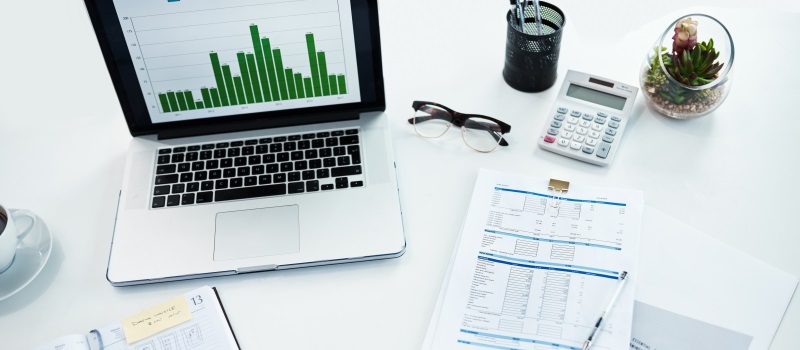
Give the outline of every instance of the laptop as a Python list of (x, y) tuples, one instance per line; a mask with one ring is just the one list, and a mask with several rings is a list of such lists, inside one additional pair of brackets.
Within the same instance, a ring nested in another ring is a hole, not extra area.
[(113, 286), (121, 286), (400, 257), (406, 248), (392, 147), (386, 114), (376, 0), (305, 0), (301, 1), (233, 0), (84, 0), (131, 135), (117, 211), (106, 277)]

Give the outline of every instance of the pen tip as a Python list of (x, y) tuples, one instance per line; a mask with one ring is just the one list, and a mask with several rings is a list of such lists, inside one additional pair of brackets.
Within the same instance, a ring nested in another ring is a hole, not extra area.
[(628, 273), (626, 272), (628, 271), (623, 271), (619, 278), (620, 280), (625, 279)]
[(583, 345), (582, 350), (587, 350), (589, 348), (590, 344), (589, 340), (585, 341)]

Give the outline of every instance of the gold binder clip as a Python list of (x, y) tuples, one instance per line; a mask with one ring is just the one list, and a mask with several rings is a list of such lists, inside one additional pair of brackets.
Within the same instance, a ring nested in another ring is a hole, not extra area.
[(554, 208), (559, 208), (561, 200), (563, 193), (568, 191), (569, 187), (569, 183), (570, 182), (551, 178), (549, 182), (548, 188), (551, 192), (551, 196), (552, 202), (551, 200), (550, 206)]

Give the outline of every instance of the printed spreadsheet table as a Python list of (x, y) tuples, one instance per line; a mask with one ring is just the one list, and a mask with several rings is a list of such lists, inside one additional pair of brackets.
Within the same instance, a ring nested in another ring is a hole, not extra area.
[(619, 349), (629, 346), (643, 200), (641, 192), (572, 185), (569, 194), (557, 199), (548, 193), (546, 180), (481, 170), (447, 278), (425, 342), (433, 348), (560, 349), (580, 349), (612, 295), (622, 271), (630, 272), (631, 280), (593, 347), (597, 349)]

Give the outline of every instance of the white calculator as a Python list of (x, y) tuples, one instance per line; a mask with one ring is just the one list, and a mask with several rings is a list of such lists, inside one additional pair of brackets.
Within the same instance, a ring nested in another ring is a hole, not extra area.
[(538, 142), (540, 148), (559, 154), (593, 164), (603, 166), (610, 164), (618, 148), (633, 107), (639, 88), (608, 79), (576, 71), (569, 70), (554, 104), (542, 129)]

